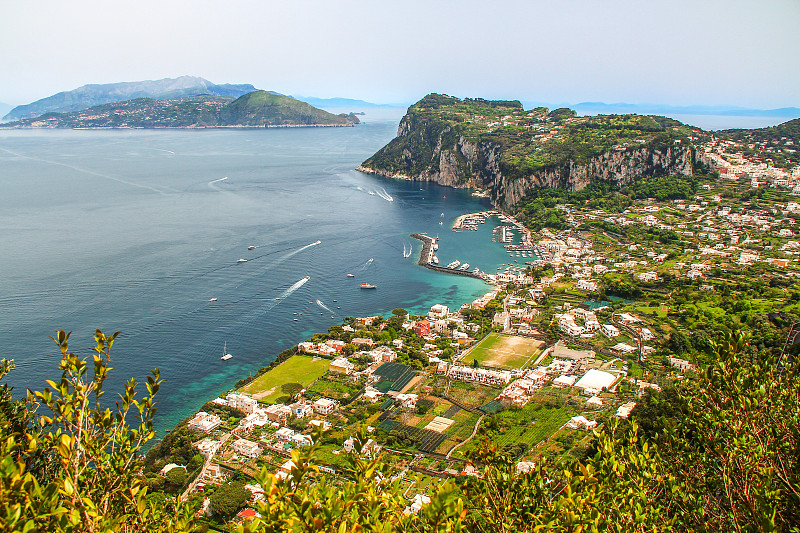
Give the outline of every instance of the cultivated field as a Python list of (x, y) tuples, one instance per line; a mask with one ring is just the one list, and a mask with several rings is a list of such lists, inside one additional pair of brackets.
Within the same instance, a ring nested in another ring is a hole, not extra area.
[(300, 383), (304, 388), (324, 374), (328, 369), (330, 361), (326, 359), (299, 355), (295, 355), (259, 377), (241, 389), (241, 392), (249, 393), (256, 399), (273, 402), (278, 398), (287, 394), (281, 390), (281, 386), (287, 383)]
[(529, 338), (491, 333), (466, 354), (462, 360), (465, 364), (470, 364), (474, 358), (483, 366), (506, 369), (521, 368), (534, 362), (545, 342)]

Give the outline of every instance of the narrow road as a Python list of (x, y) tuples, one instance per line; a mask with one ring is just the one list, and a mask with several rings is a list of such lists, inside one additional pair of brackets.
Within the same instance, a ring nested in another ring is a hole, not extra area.
[[(201, 471), (198, 475), (190, 484), (181, 496), (179, 501), (183, 502), (187, 500), (189, 495), (194, 489), (196, 485), (203, 477), (206, 472), (207, 468), (210, 466), (214, 456), (214, 453), (211, 453), (205, 462)], [(230, 432), (223, 435), (218, 448), (219, 450), (231, 436)]]
[(453, 447), (446, 456), (446, 459), (450, 459), (453, 452), (457, 449), (471, 440), (476, 434), (480, 424), (485, 415), (481, 415), (478, 419), (471, 435), (467, 439)]

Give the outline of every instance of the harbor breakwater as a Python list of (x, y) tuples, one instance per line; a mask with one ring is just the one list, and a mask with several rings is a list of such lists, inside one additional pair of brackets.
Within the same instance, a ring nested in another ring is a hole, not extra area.
[(480, 279), (485, 279), (483, 275), (468, 271), (438, 266), (433, 263), (433, 246), (437, 239), (425, 234), (415, 233), (409, 236), (420, 241), (424, 244), (417, 264), (432, 270), (446, 273), (469, 277)]

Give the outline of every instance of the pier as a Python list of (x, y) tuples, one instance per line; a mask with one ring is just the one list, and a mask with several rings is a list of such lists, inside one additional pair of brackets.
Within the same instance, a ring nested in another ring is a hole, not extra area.
[(484, 279), (483, 275), (468, 271), (444, 267), (433, 264), (433, 259), (434, 251), (433, 246), (437, 239), (424, 234), (414, 233), (409, 236), (423, 242), (423, 247), (419, 257), (418, 265), (436, 271), (458, 275), (480, 279)]

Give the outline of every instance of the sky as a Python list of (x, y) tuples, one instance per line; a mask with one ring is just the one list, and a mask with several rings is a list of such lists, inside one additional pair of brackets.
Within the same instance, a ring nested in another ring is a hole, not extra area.
[(0, 103), (22, 104), (85, 84), (156, 79), (186, 75), (200, 76), (217, 83), (250, 83), (259, 88), (294, 95), (355, 98), (380, 103), (412, 103), (431, 91), (458, 96), (550, 103), (576, 103), (589, 101), (694, 105), (727, 105), (767, 109), (800, 105), (800, 0), (716, 1), (691, 0), (519, 0), (399, 0), (129, 0), (124, 2), (83, 0), (0, 0)]

